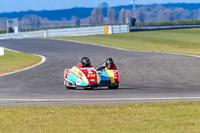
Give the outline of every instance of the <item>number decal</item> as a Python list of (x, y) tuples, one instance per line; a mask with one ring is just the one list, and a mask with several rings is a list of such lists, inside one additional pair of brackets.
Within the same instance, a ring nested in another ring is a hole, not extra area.
[(87, 78), (88, 77), (95, 77), (97, 75), (93, 74), (88, 74)]
[(80, 76), (81, 78), (83, 76), (81, 72), (79, 71), (78, 73)]

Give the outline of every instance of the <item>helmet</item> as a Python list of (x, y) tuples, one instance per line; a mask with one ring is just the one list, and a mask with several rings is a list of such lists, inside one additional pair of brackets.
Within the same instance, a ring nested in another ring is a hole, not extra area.
[(106, 61), (106, 65), (108, 69), (110, 69), (114, 66), (114, 62), (112, 58), (107, 58)]
[(80, 63), (81, 61), (82, 66), (85, 67), (90, 67), (91, 63), (89, 58), (87, 57), (82, 57)]

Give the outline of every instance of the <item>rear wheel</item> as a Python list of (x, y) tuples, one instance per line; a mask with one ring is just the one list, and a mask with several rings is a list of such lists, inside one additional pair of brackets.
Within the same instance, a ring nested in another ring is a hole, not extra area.
[(118, 89), (119, 86), (110, 86), (107, 88), (112, 89)]
[(86, 90), (93, 90), (95, 88), (83, 88)]

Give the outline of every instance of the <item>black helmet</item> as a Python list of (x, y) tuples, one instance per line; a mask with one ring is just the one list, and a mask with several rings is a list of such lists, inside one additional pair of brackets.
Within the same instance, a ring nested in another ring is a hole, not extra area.
[(114, 66), (114, 62), (112, 58), (107, 58), (106, 61), (106, 65), (108, 69), (110, 69)]
[(90, 67), (91, 63), (89, 58), (87, 57), (82, 57), (81, 59), (81, 63), (83, 67)]

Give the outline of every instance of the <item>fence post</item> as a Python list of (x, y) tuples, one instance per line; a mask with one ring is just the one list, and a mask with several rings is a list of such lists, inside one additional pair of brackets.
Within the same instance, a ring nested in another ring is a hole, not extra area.
[(2, 47), (0, 47), (0, 56), (3, 56), (4, 54), (4, 48)]
[(130, 32), (131, 32), (130, 25), (127, 25), (127, 31)]
[(47, 30), (44, 30), (44, 38), (48, 37), (47, 34)]
[(113, 26), (111, 26), (113, 25), (109, 26), (109, 34), (113, 34)]

